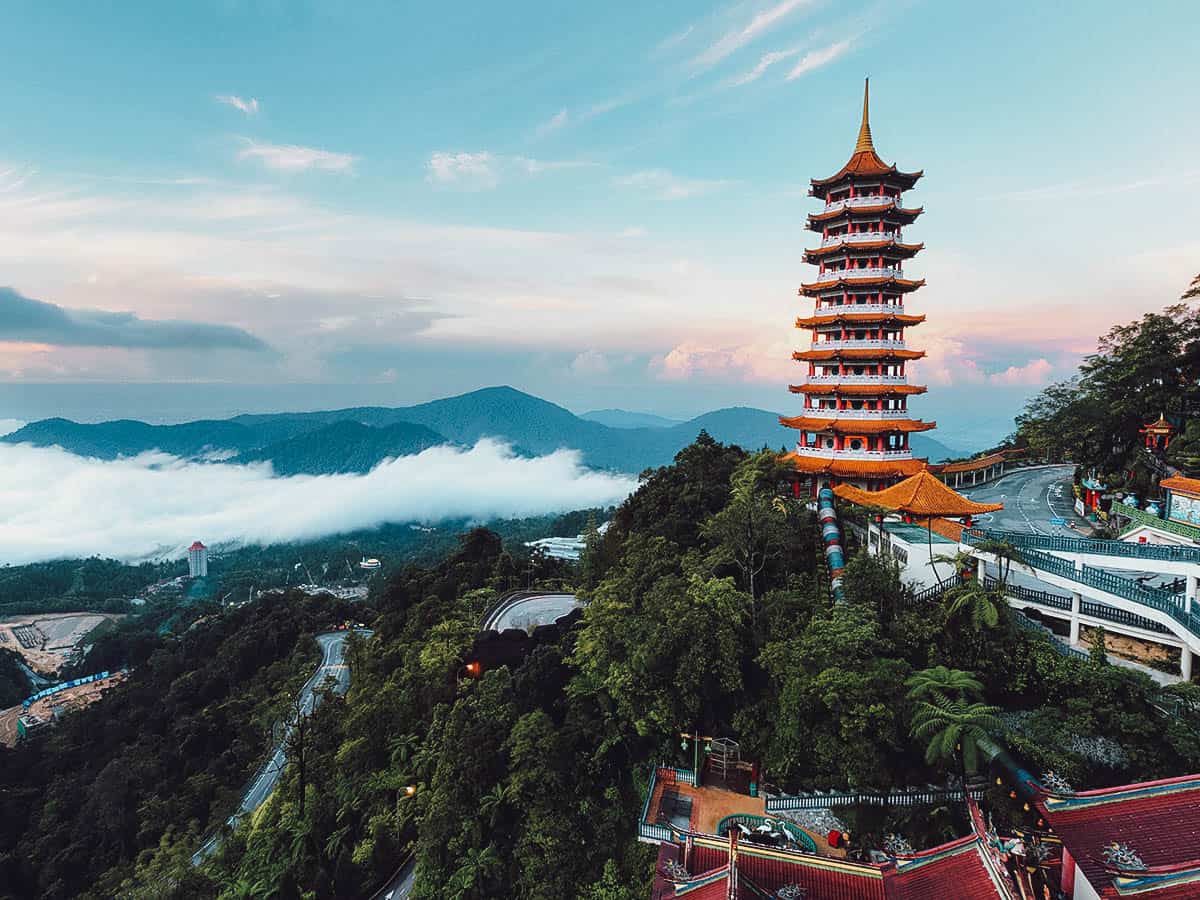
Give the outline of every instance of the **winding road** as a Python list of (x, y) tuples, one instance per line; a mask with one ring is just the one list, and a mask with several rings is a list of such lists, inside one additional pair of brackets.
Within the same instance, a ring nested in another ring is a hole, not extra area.
[[(350, 670), (343, 660), (348, 631), (318, 634), (316, 638), (323, 655), (321, 663), (298, 695), (301, 716), (309, 716), (321, 700), (316, 689), (331, 681), (330, 688), (335, 694), (345, 694), (350, 687)], [(246, 790), (238, 808), (225, 822), (231, 828), (236, 827), (242, 818), (258, 809), (275, 788), (287, 763), (286, 743), (292, 731), (289, 726)], [(220, 831), (207, 838), (192, 858), (193, 865), (199, 865), (214, 853), (220, 844)], [(369, 637), (374, 632), (360, 628), (357, 633)]]
[[(1002, 510), (976, 517), (976, 522), (981, 528), (1077, 538), (1088, 532), (1079, 530), (1087, 525), (1073, 510), (1074, 496), (1071, 488), (1074, 470), (1072, 465), (1055, 465), (1017, 469), (988, 484), (962, 490), (963, 494), (978, 502), (1000, 502), (1006, 507)], [(1061, 518), (1075, 526), (1051, 524), (1050, 518)]]
[(481, 630), (503, 631), (511, 628), (530, 630), (536, 626), (551, 624), (584, 604), (574, 594), (532, 591), (515, 592), (488, 615), (481, 625)]

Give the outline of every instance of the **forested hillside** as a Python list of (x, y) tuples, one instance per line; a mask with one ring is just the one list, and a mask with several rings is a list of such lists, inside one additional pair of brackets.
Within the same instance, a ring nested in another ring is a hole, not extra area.
[[(127, 896), (157, 897), (164, 881), (188, 882), (190, 896), (367, 897), (412, 849), (417, 859), (416, 897), (645, 900), (653, 855), (634, 838), (649, 766), (658, 761), (688, 764), (677, 737), (683, 729), (738, 738), (745, 758), (762, 761), (766, 781), (781, 788), (904, 785), (943, 781), (960, 763), (938, 751), (942, 737), (912, 738), (913, 716), (930, 690), (961, 692), (962, 714), (1005, 723), (992, 733), (1036, 770), (1052, 769), (1082, 787), (1195, 771), (1200, 765), (1200, 701), (1193, 686), (1162, 690), (1142, 675), (1092, 660), (1063, 657), (1043, 638), (1018, 626), (1006, 605), (970, 584), (918, 605), (888, 566), (854, 555), (846, 574), (846, 603), (831, 604), (812, 515), (796, 504), (780, 503), (788, 481), (771, 454), (751, 455), (703, 437), (650, 477), (621, 508), (603, 540), (594, 534), (579, 568), (537, 572), (532, 582), (559, 589), (572, 583), (591, 601), (578, 629), (540, 646), (521, 663), (469, 677), (463, 668), (481, 613), (512, 577), (513, 565), (495, 534), (473, 531), (444, 563), (398, 571), (376, 597), (375, 637), (351, 652), (352, 691), (318, 711), (303, 768), (293, 764), (264, 808), (197, 874), (175, 843), (141, 855)], [(955, 832), (952, 810), (909, 825), (932, 843)], [(865, 847), (896, 823), (877, 817), (854, 822)], [(999, 821), (1024, 814), (997, 791), (991, 809)]]
[[(159, 634), (159, 623), (149, 617), (101, 638), (92, 656), (99, 666), (132, 666), (131, 677), (97, 704), (63, 718), (55, 728), (11, 751), (0, 746), (0, 896), (66, 898), (129, 896), (120, 885), (142, 854), (162, 846), (196, 850), (201, 832), (230, 813), (243, 785), (268, 746), (272, 726), (321, 658), (311, 637), (349, 612), (334, 603), (287, 595), (200, 621), (176, 634)], [(180, 877), (177, 896), (214, 896), (202, 882), (199, 895), (188, 893), (189, 878)]]

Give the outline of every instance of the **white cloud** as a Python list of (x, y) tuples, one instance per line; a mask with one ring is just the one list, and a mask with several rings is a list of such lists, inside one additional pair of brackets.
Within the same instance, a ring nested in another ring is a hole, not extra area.
[(571, 362), (570, 367), (572, 374), (588, 377), (606, 374), (612, 369), (607, 357), (599, 351), (592, 349), (580, 353)]
[(260, 109), (259, 101), (255, 98), (245, 99), (236, 95), (217, 95), (214, 99), (219, 103), (233, 107), (250, 116), (258, 115)]
[(478, 188), (493, 188), (498, 182), (498, 176), (495, 169), (496, 158), (488, 151), (474, 152), (452, 152), (438, 151), (432, 154), (427, 164), (427, 179), (430, 183), (455, 185)]
[(1054, 372), (1054, 365), (1045, 358), (1038, 358), (1029, 362), (1023, 366), (1011, 366), (1002, 371), (991, 374), (988, 378), (989, 382), (994, 384), (1032, 386), (1040, 386), (1049, 383)]
[(787, 80), (793, 80), (832, 62), (844, 54), (851, 48), (853, 41), (849, 39), (845, 39), (805, 54), (787, 76)]
[(190, 463), (159, 453), (112, 461), (86, 459), (55, 448), (37, 448), (27, 445), (0, 445), (0, 541), (6, 562), (19, 563), (96, 554), (128, 560), (181, 556), (185, 547), (198, 537), (211, 545), (302, 540), (393, 522), (434, 522), (450, 518), (488, 519), (529, 516), (621, 502), (638, 484), (633, 477), (585, 470), (576, 451), (562, 450), (537, 458), (517, 458), (507, 446), (485, 439), (470, 449), (440, 447), (382, 463), (366, 475), (273, 477), (268, 465), (242, 466), (218, 463)]
[(616, 185), (650, 191), (666, 199), (684, 199), (713, 192), (731, 184), (728, 180), (697, 179), (680, 176), (663, 169), (637, 171), (628, 175), (615, 177), (613, 180)]
[(766, 33), (781, 23), (786, 17), (799, 8), (810, 4), (814, 0), (780, 0), (782, 1), (759, 12), (744, 26), (728, 31), (692, 60), (693, 67), (705, 69), (715, 65), (742, 47)]
[(296, 145), (281, 145), (259, 142), (246, 138), (246, 145), (238, 154), (239, 160), (257, 160), (271, 170), (291, 173), (312, 170), (346, 173), (351, 173), (359, 157), (353, 154), (336, 152)]
[(797, 365), (791, 358), (792, 348), (782, 341), (771, 344), (753, 343), (731, 346), (716, 346), (696, 341), (684, 341), (651, 362), (651, 369), (661, 379), (672, 381), (683, 381), (698, 377), (784, 384), (798, 377)]
[(566, 125), (570, 118), (569, 112), (565, 107), (556, 113), (547, 120), (539, 125), (535, 130), (535, 137), (539, 138), (543, 137), (560, 129)]
[(726, 83), (730, 86), (740, 86), (751, 83), (757, 80), (772, 66), (778, 62), (791, 58), (799, 53), (799, 47), (787, 50), (769, 52), (762, 55), (755, 67), (742, 74), (731, 79)]

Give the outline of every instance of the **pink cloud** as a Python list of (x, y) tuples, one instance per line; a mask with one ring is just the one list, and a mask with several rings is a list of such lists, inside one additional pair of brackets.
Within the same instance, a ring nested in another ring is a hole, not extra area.
[(993, 373), (988, 377), (988, 381), (994, 384), (1036, 386), (1044, 385), (1049, 382), (1054, 371), (1054, 366), (1045, 357), (1029, 361), (1025, 366), (1011, 366), (1000, 372)]

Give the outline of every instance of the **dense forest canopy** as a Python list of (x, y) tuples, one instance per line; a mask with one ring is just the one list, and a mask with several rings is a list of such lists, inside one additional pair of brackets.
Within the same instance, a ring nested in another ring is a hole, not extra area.
[[(892, 567), (860, 552), (845, 573), (845, 603), (832, 603), (813, 515), (785, 497), (788, 475), (770, 453), (749, 454), (703, 435), (669, 466), (647, 473), (603, 537), (592, 530), (580, 566), (545, 560), (530, 576), (534, 584), (577, 589), (590, 601), (578, 627), (540, 644), (522, 661), (471, 677), (463, 668), (481, 616), (519, 569), (499, 536), (482, 528), (466, 533), (443, 562), (399, 569), (353, 614), (372, 617), (374, 636), (349, 644), (352, 690), (321, 705), (312, 721), (302, 767), (292, 764), (265, 805), (198, 870), (189, 863), (201, 832), (222, 819), (264, 745), (264, 726), (312, 662), (310, 634), (323, 626), (319, 603), (282, 598), (219, 616), (173, 638), (97, 648), (106, 661), (125, 651), (137, 660), (134, 680), (33, 748), (0, 756), (1, 867), (15, 896), (368, 897), (410, 852), (416, 853), (416, 897), (638, 900), (647, 896), (654, 855), (634, 837), (650, 766), (658, 762), (690, 765), (678, 742), (681, 730), (733, 736), (778, 790), (942, 782), (964, 763), (941, 747), (949, 727), (969, 726), (1009, 747), (1035, 769), (1052, 769), (1078, 785), (1096, 786), (1193, 771), (1200, 767), (1200, 700), (1191, 686), (1163, 690), (1139, 673), (1058, 653), (1045, 638), (1018, 625), (1008, 607), (975, 587), (918, 604)], [(953, 814), (906, 823), (931, 842), (956, 833)], [(898, 823), (878, 817), (855, 820), (864, 845)], [(998, 793), (994, 815), (1021, 817)]]
[[(1193, 303), (1181, 302), (1127, 324), (1115, 326), (1099, 340), (1097, 352), (1085, 358), (1076, 377), (1050, 386), (1031, 399), (1017, 420), (1017, 439), (1040, 456), (1074, 461), (1106, 478), (1110, 484), (1145, 488), (1147, 475), (1134, 471), (1143, 437), (1138, 430), (1162, 414), (1184, 430), (1171, 442), (1166, 461), (1191, 473), (1200, 473), (1200, 374), (1200, 312)], [(1184, 301), (1200, 296), (1200, 278), (1184, 295)]]

